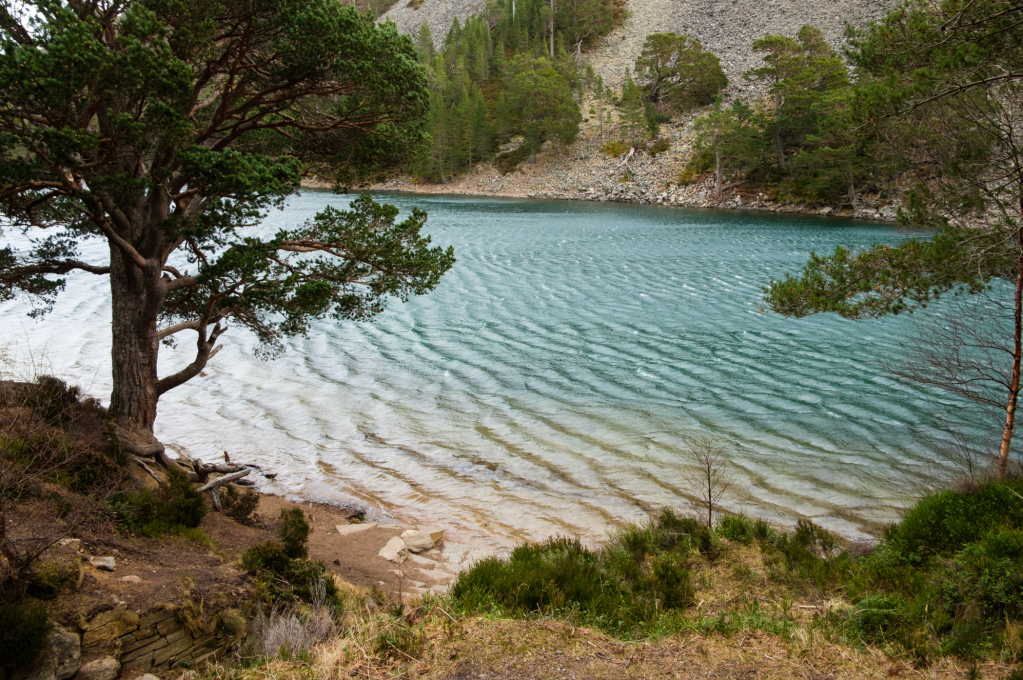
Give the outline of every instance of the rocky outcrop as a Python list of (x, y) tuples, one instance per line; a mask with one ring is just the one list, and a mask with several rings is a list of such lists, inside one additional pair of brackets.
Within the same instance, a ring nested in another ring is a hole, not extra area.
[(66, 680), (72, 677), (79, 671), (81, 655), (81, 637), (76, 633), (56, 625), (49, 634), (47, 645), (41, 655), (32, 663), (24, 667), (16, 669), (10, 674), (10, 680)]
[(51, 631), (47, 647), (34, 662), (11, 672), (8, 680), (115, 680), (123, 670), (136, 669), (146, 671), (162, 672), (175, 668), (191, 668), (221, 658), (238, 641), (222, 633), (192, 634), (179, 619), (176, 612), (159, 609), (142, 616), (128, 610), (123, 603), (113, 609), (102, 612), (83, 624), (81, 634), (58, 626)]

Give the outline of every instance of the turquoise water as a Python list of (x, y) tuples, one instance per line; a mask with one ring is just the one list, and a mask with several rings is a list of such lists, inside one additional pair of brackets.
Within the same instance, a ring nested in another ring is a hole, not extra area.
[[(969, 433), (991, 431), (986, 416), (965, 402), (893, 380), (880, 367), (879, 359), (898, 360), (919, 317), (850, 322), (831, 315), (794, 320), (761, 311), (761, 287), (771, 278), (799, 270), (810, 251), (900, 241), (910, 233), (888, 225), (742, 212), (721, 212), (606, 204), (388, 195), (403, 211), (420, 204), (430, 213), (427, 229), (438, 245), (454, 245), (458, 262), (435, 292), (402, 305), (395, 301), (373, 324), (318, 324), (308, 338), (292, 339), (283, 358), (267, 363), (254, 358), (252, 337), (231, 331), (206, 375), (168, 394), (161, 403), (157, 433), (167, 444), (208, 461), (223, 450), (281, 473), (271, 489), (304, 497), (352, 502), (376, 514), (436, 522), (462, 533), (503, 541), (565, 534), (597, 539), (613, 523), (642, 519), (649, 509), (665, 505), (691, 508), (686, 478), (686, 439), (703, 432), (728, 448), (737, 482), (726, 506), (789, 522), (804, 516), (849, 535), (896, 517), (921, 479), (935, 473), (934, 442), (944, 438), (941, 417)], [(1, 312), (12, 339), (47, 349), (55, 368), (82, 381), (104, 400), (109, 394), (108, 302), (103, 280), (81, 274), (48, 320), (36, 324), (10, 305)], [(326, 192), (307, 192), (265, 221), (267, 230), (309, 218), (326, 203), (347, 201)], [(160, 359), (166, 372), (188, 361), (189, 337)]]

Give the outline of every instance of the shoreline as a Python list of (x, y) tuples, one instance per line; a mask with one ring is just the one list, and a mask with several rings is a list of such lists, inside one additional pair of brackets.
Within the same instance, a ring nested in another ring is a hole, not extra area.
[[(813, 205), (786, 200), (776, 201), (757, 190), (744, 190), (742, 182), (724, 184), (720, 201), (715, 198), (713, 173), (705, 174), (690, 182), (681, 182), (693, 152), (696, 139), (694, 122), (701, 112), (696, 111), (662, 125), (659, 137), (669, 142), (669, 149), (655, 156), (641, 151), (626, 164), (619, 158), (603, 153), (604, 142), (616, 138), (612, 130), (601, 130), (592, 120), (582, 123), (577, 140), (567, 147), (546, 143), (531, 162), (525, 162), (503, 176), (489, 160), (445, 183), (424, 183), (407, 173), (364, 188), (370, 191), (396, 191), (424, 195), (458, 195), (480, 197), (584, 201), (727, 210), (755, 210), (773, 213), (854, 219), (894, 224), (903, 200), (869, 193), (857, 193), (855, 209), (847, 205)], [(306, 179), (301, 182), (302, 188), (331, 189), (333, 184), (324, 180)], [(494, 152), (507, 152), (525, 143), (521, 138), (515, 138)], [(898, 197), (906, 187), (900, 186), (895, 192)]]

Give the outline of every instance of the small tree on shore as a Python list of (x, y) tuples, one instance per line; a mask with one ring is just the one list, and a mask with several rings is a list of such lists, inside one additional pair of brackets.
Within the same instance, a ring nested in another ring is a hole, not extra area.
[(727, 449), (708, 435), (699, 435), (688, 441), (686, 455), (687, 461), (692, 467), (684, 472), (685, 484), (694, 495), (698, 504), (707, 511), (707, 527), (712, 527), (715, 510), (720, 508), (722, 501), (730, 491), (734, 482), (734, 476), (730, 467)]

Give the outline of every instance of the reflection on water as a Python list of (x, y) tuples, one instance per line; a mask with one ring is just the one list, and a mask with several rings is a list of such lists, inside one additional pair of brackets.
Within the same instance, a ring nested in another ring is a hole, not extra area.
[[(426, 208), (435, 243), (454, 246), (459, 261), (434, 293), (404, 305), (393, 303), (373, 324), (317, 324), (309, 337), (292, 339), (283, 358), (267, 364), (254, 357), (252, 336), (234, 330), (205, 375), (166, 395), (161, 402), (157, 436), (180, 451), (209, 460), (223, 450), (281, 473), (270, 489), (310, 498), (352, 501), (376, 513), (440, 523), (462, 533), (508, 541), (566, 534), (598, 539), (611, 523), (642, 519), (650, 507), (687, 505), (683, 456), (687, 436), (705, 431), (729, 446), (742, 484), (730, 507), (788, 522), (801, 515), (848, 534), (894, 517), (918, 477), (932, 469), (932, 441), (941, 437), (939, 415), (969, 432), (987, 424), (985, 417), (965, 402), (889, 379), (876, 363), (879, 358), (898, 359), (913, 317), (851, 323), (830, 315), (795, 320), (761, 312), (761, 287), (772, 277), (799, 270), (809, 251), (898, 241), (907, 235), (892, 227), (833, 220), (617, 205), (388, 195), (405, 212), (415, 203)], [(7, 336), (48, 349), (56, 368), (81, 380), (101, 399), (109, 395), (108, 297), (104, 280), (81, 273), (45, 322), (30, 321), (20, 303), (1, 310)], [(348, 200), (325, 192), (307, 192), (265, 222), (266, 231), (309, 218), (324, 205)], [(178, 349), (162, 352), (164, 373), (190, 360), (191, 338), (184, 337)], [(98, 242), (88, 247), (99, 261), (105, 250)]]

